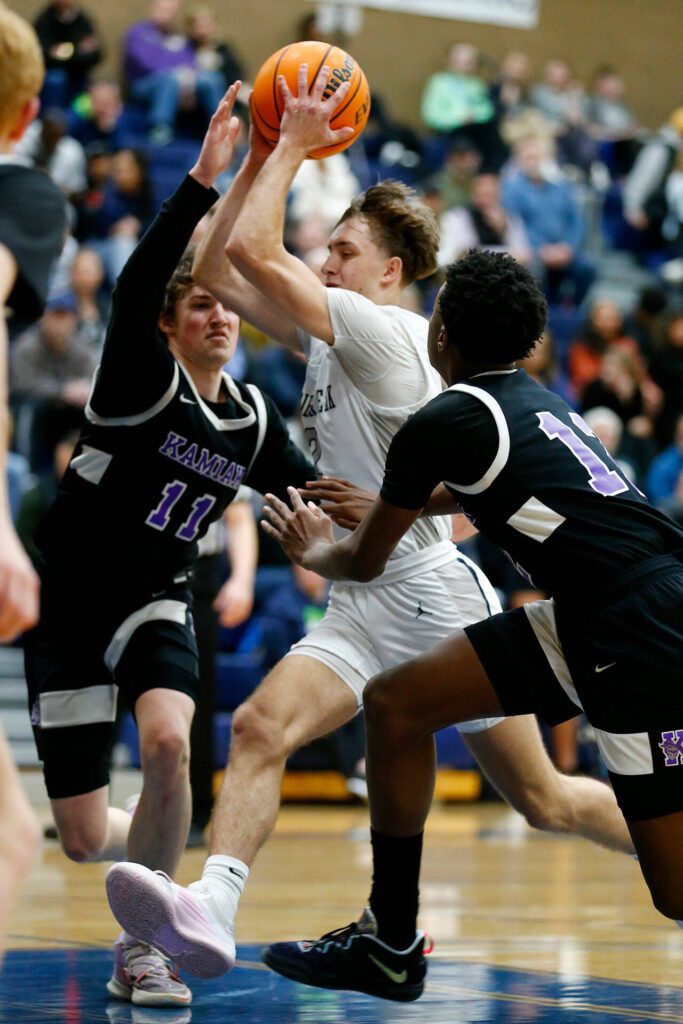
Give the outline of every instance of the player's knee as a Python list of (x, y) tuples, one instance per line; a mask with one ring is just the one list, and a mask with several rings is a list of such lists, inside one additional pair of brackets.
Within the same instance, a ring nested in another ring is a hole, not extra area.
[(81, 823), (77, 822), (72, 824), (62, 824), (59, 828), (59, 839), (64, 853), (71, 860), (78, 863), (86, 863), (98, 860), (104, 846), (106, 836), (104, 828), (100, 830), (95, 823)]
[(375, 725), (380, 726), (385, 732), (390, 731), (398, 733), (411, 728), (411, 716), (403, 711), (400, 699), (392, 683), (392, 670), (381, 673), (374, 677), (365, 689), (363, 696), (363, 702), (366, 721), (370, 728)]
[(672, 885), (669, 880), (667, 884), (652, 883), (648, 880), (654, 906), (663, 916), (678, 922), (683, 921), (683, 888), (679, 885)]
[(256, 695), (238, 707), (233, 716), (232, 727), (233, 754), (238, 754), (242, 750), (247, 749), (253, 754), (259, 754), (266, 759), (285, 756), (290, 752), (285, 749), (285, 729), (278, 716), (268, 707), (266, 702)]
[(146, 779), (153, 778), (161, 784), (174, 785), (178, 776), (189, 772), (189, 737), (185, 730), (177, 729), (172, 726), (161, 726), (145, 737), (141, 752), (142, 766)]
[(568, 803), (562, 800), (560, 792), (549, 792), (543, 787), (530, 784), (511, 794), (506, 793), (506, 797), (511, 806), (524, 817), (529, 826), (537, 830), (552, 832), (572, 832), (570, 808)]

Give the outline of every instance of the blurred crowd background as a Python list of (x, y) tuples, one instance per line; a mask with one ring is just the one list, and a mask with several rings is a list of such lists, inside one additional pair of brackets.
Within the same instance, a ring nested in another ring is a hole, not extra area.
[[(306, 162), (293, 184), (288, 204), (287, 245), (316, 271), (324, 259), (328, 234), (355, 193), (384, 178), (398, 178), (414, 187), (440, 219), (442, 268), (472, 246), (506, 250), (532, 270), (549, 301), (549, 331), (524, 368), (578, 410), (620, 465), (653, 502), (683, 524), (683, 96), (679, 82), (651, 79), (665, 117), (660, 124), (642, 124), (629, 97), (629, 80), (616, 63), (600, 62), (589, 75), (576, 75), (559, 39), (538, 61), (519, 48), (495, 59), (468, 40), (466, 23), (443, 21), (443, 36), (432, 52), (445, 54), (422, 81), (418, 118), (402, 115), (369, 75), (374, 100), (367, 130), (349, 151), (324, 160)], [(230, 82), (243, 80), (238, 113), (243, 123), (240, 147), (247, 145), (249, 82), (261, 62), (240, 48), (227, 3), (223, 23), (213, 8), (172, 0), (151, 0), (144, 19), (130, 23), (104, 64), (103, 18), (72, 0), (52, 0), (34, 17), (47, 68), (40, 113), (17, 152), (52, 176), (69, 200), (70, 226), (42, 320), (31, 328), (10, 320), (13, 429), (9, 467), (12, 509), (22, 539), (31, 554), (33, 532), (73, 451), (103, 339), (110, 298), (117, 275), (158, 208), (193, 163), (209, 117)], [(220, 707), (233, 708), (325, 608), (326, 584), (310, 574), (293, 572), (280, 552), (261, 535), (253, 603), (245, 603), (242, 619), (217, 635)], [(227, 370), (269, 392), (300, 439), (299, 398), (305, 370), (301, 362), (243, 323), (241, 345)], [(511, 607), (536, 596), (497, 552), (476, 538), (466, 543)], [(291, 23), (290, 35), (277, 43), (326, 38), (353, 51), (353, 38), (326, 34), (324, 21), (312, 12)], [(574, 727), (554, 741), (557, 763), (569, 772), (586, 766)], [(356, 728), (350, 746), (332, 741), (332, 759), (353, 780), (363, 748)], [(440, 280), (440, 272), (405, 294), (412, 309), (429, 314)], [(210, 554), (223, 559), (220, 539)]]

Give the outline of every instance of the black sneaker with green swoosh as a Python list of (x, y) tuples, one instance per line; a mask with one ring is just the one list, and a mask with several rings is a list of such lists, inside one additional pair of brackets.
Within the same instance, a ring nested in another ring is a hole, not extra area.
[(323, 935), (320, 939), (276, 943), (266, 948), (261, 955), (264, 963), (281, 975), (304, 984), (329, 989), (353, 990), (390, 1000), (406, 1002), (418, 999), (423, 992), (426, 967), (424, 952), (424, 933), (418, 932), (412, 945), (405, 951), (394, 950), (378, 939), (376, 921), (371, 911), (366, 907), (359, 921)]

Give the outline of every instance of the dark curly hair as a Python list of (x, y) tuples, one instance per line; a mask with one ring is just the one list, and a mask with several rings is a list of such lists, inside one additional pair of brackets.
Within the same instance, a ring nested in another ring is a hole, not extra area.
[(400, 256), (403, 265), (402, 284), (405, 287), (434, 273), (438, 264), (437, 259), (440, 242), (438, 222), (430, 208), (420, 200), (416, 192), (401, 182), (386, 179), (356, 197), (340, 219), (338, 225), (354, 216), (362, 218), (368, 222), (374, 242), (391, 256)]
[(547, 303), (529, 271), (508, 254), (479, 250), (472, 250), (447, 268), (445, 284), (440, 294), (439, 309), (447, 335), (468, 363), (490, 365), (513, 362), (526, 356), (531, 352), (544, 332), (547, 318)]

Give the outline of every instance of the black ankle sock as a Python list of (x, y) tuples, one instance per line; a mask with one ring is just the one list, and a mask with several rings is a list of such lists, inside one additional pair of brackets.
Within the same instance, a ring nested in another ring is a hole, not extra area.
[(419, 879), (423, 834), (406, 837), (392, 837), (371, 830), (374, 869), (370, 903), (370, 907), (377, 920), (379, 938), (394, 949), (403, 950), (409, 947), (415, 939), (419, 894)]

